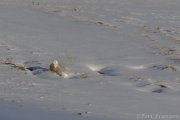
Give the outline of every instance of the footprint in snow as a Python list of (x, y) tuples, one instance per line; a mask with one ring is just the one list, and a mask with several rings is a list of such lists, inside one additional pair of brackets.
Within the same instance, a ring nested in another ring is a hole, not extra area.
[(177, 66), (169, 65), (152, 65), (154, 66), (150, 67), (150, 69), (157, 70), (166, 70), (174, 72), (178, 71), (178, 67)]
[(170, 90), (173, 90), (173, 88), (168, 85), (167, 84), (162, 82), (161, 84), (161, 82), (159, 83), (154, 82), (150, 79), (140, 78), (141, 79), (137, 78), (132, 79), (130, 80), (134, 80), (134, 83), (131, 84), (135, 87), (136, 90), (144, 92), (160, 93), (163, 93)]
[(47, 72), (50, 71), (46, 68), (45, 68), (38, 66), (34, 66), (32, 67), (28, 67), (27, 69), (31, 71), (33, 75), (37, 75), (43, 73), (43, 72)]

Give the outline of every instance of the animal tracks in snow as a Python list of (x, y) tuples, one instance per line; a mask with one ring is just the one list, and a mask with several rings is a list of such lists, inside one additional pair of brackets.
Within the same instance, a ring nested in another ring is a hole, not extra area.
[[(169, 91), (177, 91), (173, 87), (168, 84), (168, 82), (158, 82), (158, 80), (152, 79), (149, 77), (139, 76), (141, 75), (135, 76), (140, 72), (143, 76), (143, 71), (153, 71), (160, 72), (165, 70), (165, 72), (174, 72), (178, 70), (179, 69), (174, 69), (176, 68), (171, 65), (158, 65), (154, 64), (150, 65), (131, 65), (133, 66), (127, 65), (128, 66), (124, 65), (99, 65), (91, 64), (87, 65), (87, 67), (94, 72), (101, 75), (110, 77), (125, 76), (124, 79), (126, 79), (126, 82), (130, 83), (125, 85), (131, 86), (134, 89), (143, 92), (159, 93), (163, 93)], [(127, 78), (131, 75), (134, 75), (134, 77)], [(132, 72), (133, 71), (136, 73), (132, 74)], [(124, 81), (125, 80), (121, 81), (124, 82)]]
[(135, 78), (130, 78), (130, 80), (134, 80), (132, 82), (132, 86), (135, 87), (136, 90), (143, 92), (147, 92), (158, 93), (162, 93), (169, 90), (176, 90), (174, 89), (169, 85), (165, 82), (157, 82), (151, 79), (142, 77), (133, 77)]

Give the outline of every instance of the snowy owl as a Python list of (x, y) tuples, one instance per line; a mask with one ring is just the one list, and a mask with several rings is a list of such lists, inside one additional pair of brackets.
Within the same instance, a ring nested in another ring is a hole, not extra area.
[(59, 60), (53, 60), (53, 61), (50, 65), (49, 69), (50, 71), (55, 73), (60, 76), (66, 78), (68, 76), (64, 71), (63, 73), (62, 68), (61, 64), (57, 61)]
[(53, 60), (53, 61), (50, 65), (49, 70), (53, 72), (56, 72), (60, 70), (60, 65), (58, 61), (57, 60)]

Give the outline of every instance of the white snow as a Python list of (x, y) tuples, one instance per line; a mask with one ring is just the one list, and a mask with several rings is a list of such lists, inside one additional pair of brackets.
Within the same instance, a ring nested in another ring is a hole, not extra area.
[[(147, 120), (155, 120), (159, 119), (164, 120), (180, 120), (180, 49), (179, 45), (180, 35), (180, 13), (179, 0), (0, 0), (0, 120)], [(52, 61), (58, 59), (62, 64), (67, 76), (63, 78), (49, 71), (48, 68)]]

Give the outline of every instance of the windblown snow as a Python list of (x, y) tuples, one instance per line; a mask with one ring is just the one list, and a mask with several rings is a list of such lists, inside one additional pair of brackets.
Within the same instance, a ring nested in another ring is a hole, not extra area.
[[(180, 118), (180, 20), (180, 0), (0, 0), (0, 120), (179, 120)], [(65, 77), (60, 76), (50, 71), (49, 66), (54, 59), (59, 61)]]

